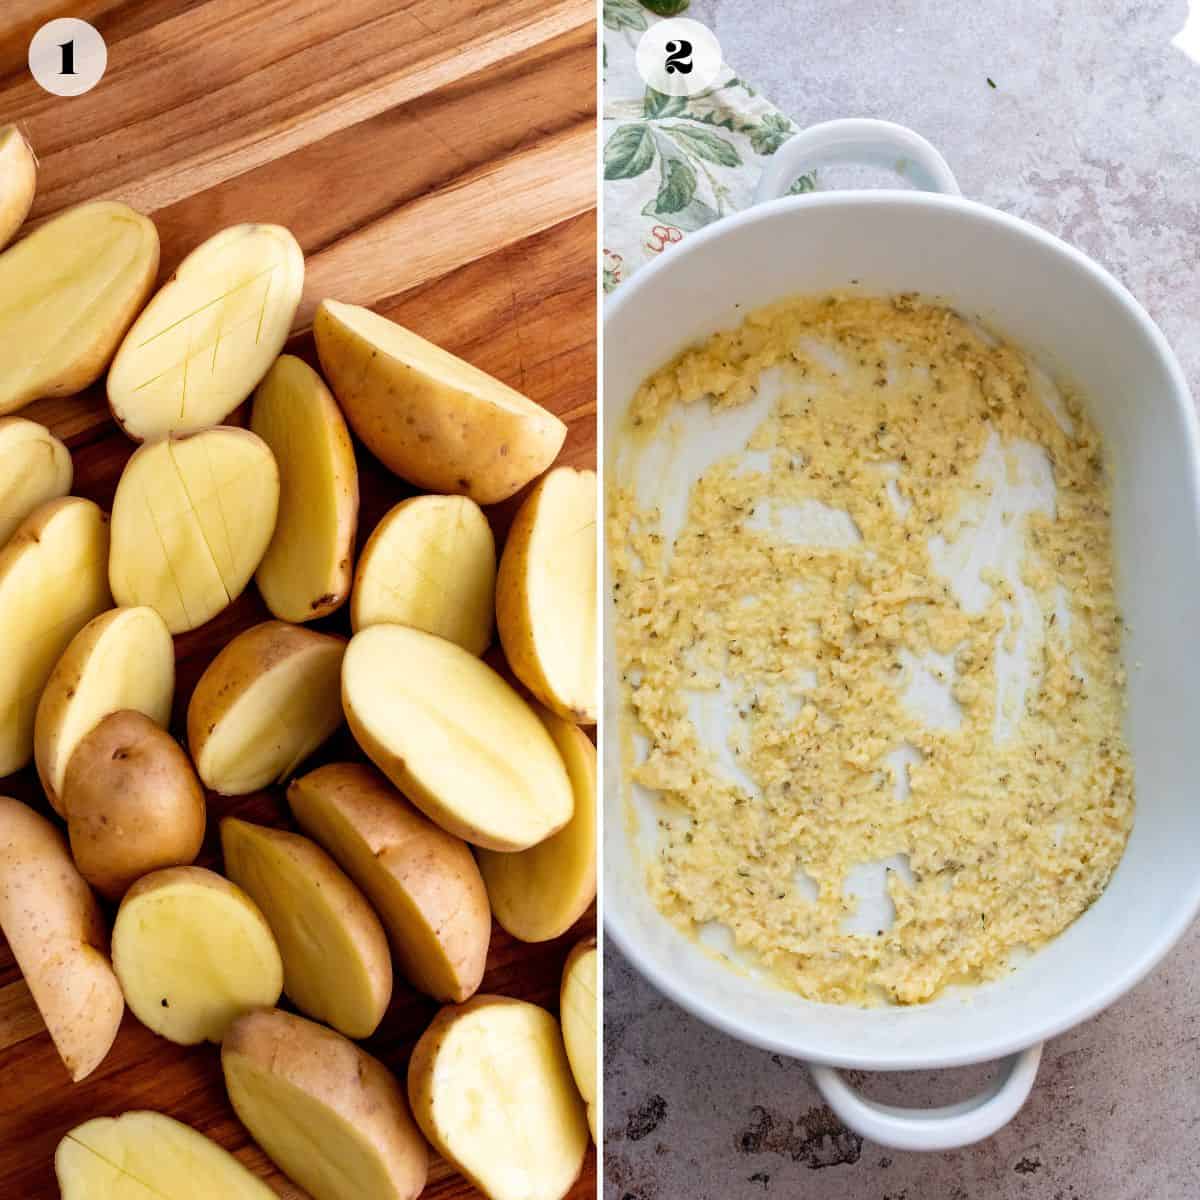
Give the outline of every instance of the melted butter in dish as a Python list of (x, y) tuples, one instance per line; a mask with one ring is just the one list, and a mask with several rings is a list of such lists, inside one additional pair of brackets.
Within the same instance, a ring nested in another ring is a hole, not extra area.
[(622, 699), (623, 784), (654, 797), (647, 886), (660, 909), (692, 934), (724, 929), (736, 950), (807, 998), (834, 1003), (921, 1002), (950, 984), (990, 979), (1067, 927), (1099, 896), (1121, 857), (1134, 816), (1133, 771), (1122, 732), (1121, 620), (1114, 602), (1109, 503), (1102, 448), (1082, 406), (1021, 354), (947, 309), (910, 296), (881, 299), (833, 296), (777, 304), (684, 353), (645, 382), (632, 403), (609, 482), (608, 535)]

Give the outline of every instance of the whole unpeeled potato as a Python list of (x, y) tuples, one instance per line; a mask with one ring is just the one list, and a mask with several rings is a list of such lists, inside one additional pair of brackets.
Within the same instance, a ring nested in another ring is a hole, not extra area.
[(418, 335), (365, 308), (326, 299), (316, 311), (313, 330), (323, 371), (349, 422), (362, 441), (392, 471), (421, 488), (434, 492), (462, 494), (485, 506), (506, 499), (552, 464), (566, 437), (566, 427), (560, 419), (525, 396)]
[(188, 758), (173, 738), (151, 719), (138, 711), (124, 710), (109, 715), (79, 742), (67, 766), (61, 798), (74, 859), (83, 877), (107, 898), (118, 899), (135, 880), (158, 868), (190, 864), (199, 852), (206, 826), (205, 795)]

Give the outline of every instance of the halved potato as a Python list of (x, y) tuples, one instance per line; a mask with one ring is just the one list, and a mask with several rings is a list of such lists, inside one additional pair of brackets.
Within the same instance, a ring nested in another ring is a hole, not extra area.
[(572, 819), (551, 837), (521, 852), (503, 853), (480, 849), (477, 854), (492, 910), (501, 927), (525, 943), (546, 941), (564, 934), (587, 909), (596, 895), (597, 818), (596, 813), (596, 748), (578, 727), (543, 709), (538, 713), (560, 752), (572, 784), (574, 807)]
[(320, 376), (299, 358), (281, 354), (255, 392), (250, 428), (270, 446), (280, 469), (279, 513), (271, 543), (256, 573), (257, 584), (270, 611), (280, 619), (298, 623), (324, 616), (340, 607), (350, 591), (359, 497), (357, 467), (352, 442), (342, 415)]
[(271, 620), (238, 634), (216, 657), (202, 675), (191, 698), (187, 716), (188, 744), (200, 777), (208, 787), (225, 795), (242, 795), (284, 780), (342, 724), (343, 716), (338, 684), (346, 643), (342, 638)]
[(589, 1138), (585, 1110), (572, 1078), (558, 1023), (548, 1011), (527, 1002), (498, 996), (477, 996), (463, 1006), (443, 1008), (414, 1048), (408, 1069), (408, 1093), (414, 1116), (432, 1145), (492, 1200), (562, 1200), (580, 1173)]
[(392, 965), (383, 926), (363, 895), (325, 852), (305, 836), (228, 817), (221, 822), (221, 838), (226, 874), (256, 902), (274, 933), (284, 966), (284, 992), (301, 1011), (352, 1038), (366, 1038), (376, 1031), (392, 995)]
[(107, 379), (108, 400), (114, 417), (129, 436), (142, 441), (174, 433), (191, 433), (220, 423), (248, 397), (283, 348), (301, 296), (304, 274), (304, 256), (292, 233), (278, 225), (241, 224), (222, 230), (192, 251), (141, 313), (118, 350)]
[(85, 1078), (105, 1057), (118, 1031), (124, 1009), (122, 993), (109, 959), (107, 931), (93, 894), (73, 865), (62, 835), (44, 818), (16, 799), (0, 796), (0, 927), (57, 1049), (74, 1082)]
[(550, 836), (568, 822), (575, 805), (567, 773), (552, 739), (528, 705), (496, 672), (460, 646), (418, 630), (395, 625), (376, 625), (354, 635), (344, 658), (342, 681), (343, 702), (348, 722), (358, 744), (404, 794), (447, 831), (474, 844), (497, 850), (522, 850)]
[(74, 207), (43, 225), (0, 255), (0, 414), (11, 412), (40, 397), (69, 395), (85, 388), (100, 376), (153, 286), (159, 263), (159, 239), (152, 222), (121, 203), (100, 201)]
[(479, 506), (468, 497), (428, 495), (410, 498), (396, 505), (377, 525), (362, 552), (356, 573), (351, 605), (351, 623), (355, 631), (380, 623), (407, 625), (452, 641), (474, 654), (482, 655), (492, 640), (496, 567), (495, 543), (491, 527)]
[(561, 716), (580, 724), (594, 724), (597, 717), (597, 554), (596, 529), (597, 481), (595, 471), (556, 468), (537, 484), (522, 505), (510, 529), (497, 576), (496, 609), (498, 629), (507, 660), (514, 673), (542, 703)]
[(199, 853), (206, 828), (206, 797), (186, 754), (170, 734), (143, 713), (125, 710), (106, 716), (75, 746), (64, 776), (60, 804), (67, 821), (72, 854), (81, 875), (108, 899), (119, 899), (132, 883), (146, 874), (165, 867), (191, 864)]
[(69, 496), (41, 505), (21, 524), (0, 554), (0, 628), (9, 632), (4, 653), (0, 655), (0, 776), (8, 775), (26, 765), (33, 755), (35, 717), (41, 694), (56, 662), (77, 632), (94, 616), (112, 606), (106, 571), (109, 541), (109, 518), (91, 501)]
[(371, 451), (396, 474), (429, 491), (467, 495), (482, 505), (506, 499), (551, 465), (563, 444), (567, 429), (561, 420), (523, 395), (470, 364), (368, 309), (325, 299), (314, 317), (314, 333), (322, 368), (351, 426)]
[(37, 169), (36, 158), (21, 132), (11, 124), (0, 128), (0, 250), (17, 234), (28, 214), (35, 196)]
[(77, 745), (104, 718), (123, 709), (142, 713), (164, 728), (170, 719), (175, 677), (174, 642), (161, 617), (150, 607), (116, 608), (93, 619), (72, 639), (50, 675), (38, 706), (35, 721), (35, 759), (41, 783), (50, 803), (61, 815), (65, 810), (59, 801), (68, 764)]
[(279, 498), (279, 474), (272, 452), (260, 438), (245, 429), (218, 427), (182, 437), (165, 439), (140, 447), (129, 460), (119, 480), (113, 505), (113, 532), (109, 575), (114, 596), (122, 606), (150, 605), (160, 614), (173, 634), (199, 627), (239, 597), (259, 564), (273, 534)]
[(277, 1200), (276, 1193), (215, 1142), (190, 1127), (155, 1111), (130, 1111), (118, 1117), (94, 1118), (68, 1132), (57, 1147), (54, 1162), (61, 1200), (270, 1200)]
[(425, 1186), (429, 1151), (412, 1118), (401, 1085), (383, 1065), (340, 1034), (304, 1019), (275, 1009), (250, 1013), (235, 1021), (222, 1045), (221, 1060), (230, 1101), (242, 1122), (276, 1165), (316, 1200), (415, 1200)]
[(580, 943), (573, 948), (565, 963), (560, 992), (560, 1017), (566, 1051), (576, 1085), (587, 1106), (587, 1118), (593, 1141), (598, 1144), (596, 1103), (598, 1095), (598, 1066), (597, 1016), (598, 996), (598, 955), (595, 938)]
[(127, 892), (118, 911), (112, 935), (113, 965), (130, 1009), (148, 1028), (173, 1042), (186, 1045), (208, 1041), (219, 1043), (235, 1018), (250, 1009), (275, 1006), (282, 991), (283, 969), (279, 951), (269, 926), (255, 903), (239, 887), (208, 869), (186, 866), (158, 870), (138, 880)]
[(21, 522), (41, 504), (69, 493), (73, 479), (72, 460), (66, 446), (42, 425), (18, 417), (0, 418), (0, 548), (7, 542)]
[(420, 815), (377, 771), (363, 764), (327, 764), (291, 783), (287, 798), (297, 823), (332, 854), (370, 899), (383, 920), (401, 973), (418, 989), (442, 1001), (464, 1001), (476, 991), (483, 976), (491, 933), (491, 918), (483, 879), (467, 845)]

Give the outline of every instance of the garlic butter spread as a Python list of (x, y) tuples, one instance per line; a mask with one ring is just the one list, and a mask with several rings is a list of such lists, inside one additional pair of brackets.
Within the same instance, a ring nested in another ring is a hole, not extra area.
[[(608, 526), (628, 779), (653, 792), (661, 815), (647, 884), (658, 907), (691, 933), (718, 922), (739, 948), (808, 999), (838, 1003), (921, 1002), (951, 983), (985, 980), (1008, 970), (1013, 950), (1037, 947), (1063, 930), (1098, 897), (1121, 857), (1133, 817), (1133, 774), (1121, 726), (1124, 680), (1112, 575), (1109, 498), (1099, 437), (1076, 399), (1063, 393), (1056, 413), (1028, 359), (947, 309), (908, 295), (884, 299), (841, 295), (791, 301), (751, 314), (741, 326), (688, 350), (645, 382), (631, 405), (609, 485)], [(660, 499), (640, 496), (628, 468), (684, 408), (699, 404), (714, 416), (754, 404), (769, 373), (775, 396), (747, 441), (728, 444), (692, 484), (678, 534), (663, 535)], [(878, 896), (889, 916), (862, 929), (854, 869), (892, 861)], [(1001, 485), (1021, 494), (1040, 461), (1050, 499), (1008, 506), (997, 501)], [(794, 537), (781, 515), (820, 512), (837, 536)], [(709, 700), (730, 713), (721, 738), (703, 735), (694, 715)], [(1018, 552), (1007, 562), (987, 558), (1004, 535)]]

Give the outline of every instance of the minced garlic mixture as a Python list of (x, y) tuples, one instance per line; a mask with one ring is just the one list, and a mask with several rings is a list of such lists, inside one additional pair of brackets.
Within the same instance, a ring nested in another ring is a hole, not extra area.
[[(687, 352), (643, 384), (618, 447), (631, 459), (679, 405), (741, 406), (752, 400), (763, 369), (776, 366), (785, 385), (748, 444), (754, 468), (740, 445), (702, 474), (691, 490), (682, 531), (671, 541), (659, 532), (659, 510), (640, 506), (625, 469), (610, 482), (609, 529), (620, 672), (629, 707), (624, 745), (636, 730), (650, 745), (627, 772), (663, 800), (658, 857), (649, 867), (649, 887), (660, 908), (691, 932), (718, 921), (746, 951), (806, 998), (841, 1003), (923, 1002), (949, 983), (983, 980), (1003, 972), (1015, 947), (1035, 948), (1063, 930), (1099, 896), (1121, 856), (1133, 816), (1133, 772), (1121, 730), (1120, 618), (1114, 606), (1107, 485), (1098, 437), (1078, 403), (1066, 395), (1061, 423), (1042, 403), (1023, 355), (983, 335), (953, 312), (909, 296), (880, 299), (834, 296), (776, 305)], [(1043, 446), (1057, 492), (1051, 510), (1007, 517), (1024, 523), (1019, 579), (1035, 602), (1021, 606), (1002, 574), (984, 572), (984, 602), (968, 606), (936, 567), (931, 544), (954, 547), (988, 490), (975, 471), (989, 437)], [(839, 546), (800, 544), (757, 517), (765, 501), (775, 508), (814, 502), (848, 514), (862, 539)], [(909, 869), (887, 874), (895, 921), (886, 930), (847, 930), (858, 903), (846, 884), (851, 867), (905, 854)], [(997, 660), (1021, 638), (1033, 664), (1022, 704), (1000, 737)], [(932, 727), (906, 699), (913, 673), (932, 661), (962, 716)], [(691, 718), (690, 705), (704, 692), (721, 694), (737, 710), (727, 747), (705, 744)], [(720, 767), (731, 753), (742, 778)]]

